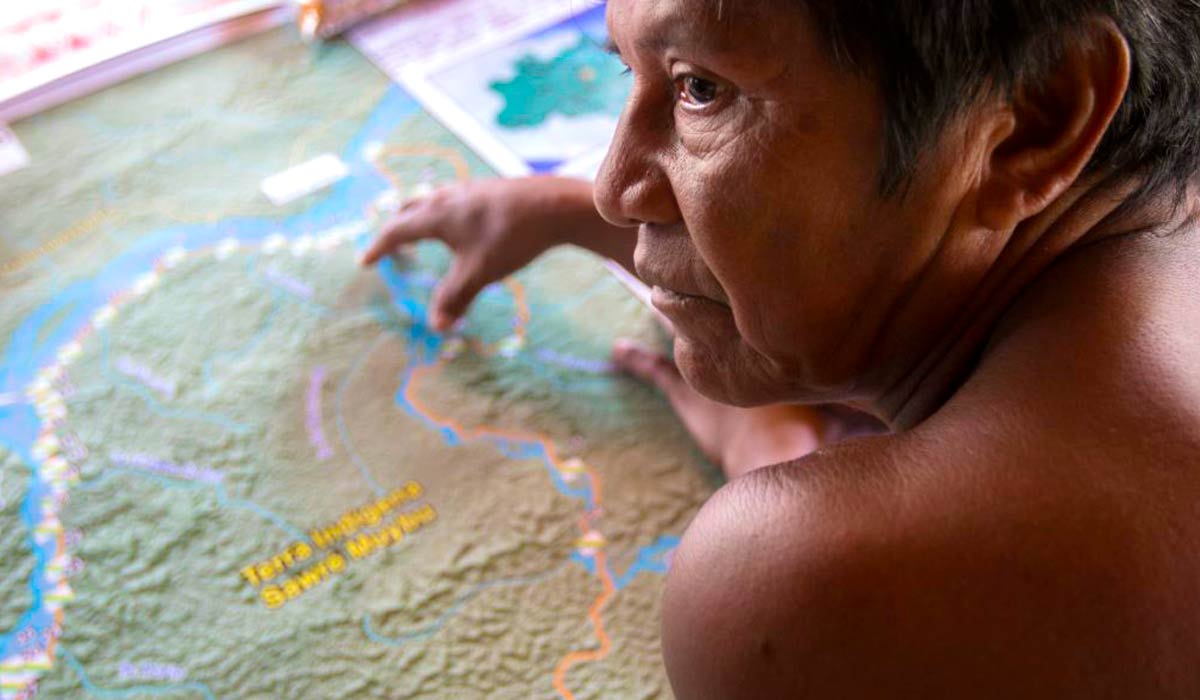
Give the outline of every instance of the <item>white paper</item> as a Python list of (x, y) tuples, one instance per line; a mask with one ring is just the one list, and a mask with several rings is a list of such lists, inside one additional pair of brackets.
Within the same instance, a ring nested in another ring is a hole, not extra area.
[(0, 124), (0, 176), (19, 170), (29, 164), (29, 155), (16, 136), (7, 126)]
[(347, 35), (349, 41), (395, 81), (399, 82), (404, 69), (413, 64), (440, 60), (448, 56), (458, 54), (466, 47), (548, 25), (569, 16), (588, 4), (587, 0), (427, 0), (408, 4), (351, 30)]
[(292, 8), (282, 0), (231, 0), (160, 22), (141, 31), (123, 33), (80, 50), (65, 53), (62, 58), (37, 67), (16, 77), (0, 81), (0, 120), (13, 122), (135, 76), (280, 25), (293, 16)]
[(347, 176), (350, 170), (341, 159), (332, 154), (326, 154), (264, 179), (261, 185), (262, 192), (276, 206), (284, 205), (329, 186)]

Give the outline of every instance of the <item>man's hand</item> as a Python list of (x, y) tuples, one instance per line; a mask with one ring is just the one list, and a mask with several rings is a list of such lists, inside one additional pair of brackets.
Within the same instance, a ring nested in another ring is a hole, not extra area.
[(603, 242), (595, 240), (612, 231), (601, 220), (592, 203), (590, 183), (556, 177), (533, 177), (520, 179), (483, 181), (447, 187), (406, 203), (386, 225), (362, 257), (363, 265), (370, 265), (404, 245), (429, 238), (443, 241), (454, 253), (453, 263), (433, 294), (430, 322), (437, 331), (445, 331), (463, 315), (482, 288), (515, 272), (553, 246), (564, 243), (576, 243), (597, 251), (603, 250)]

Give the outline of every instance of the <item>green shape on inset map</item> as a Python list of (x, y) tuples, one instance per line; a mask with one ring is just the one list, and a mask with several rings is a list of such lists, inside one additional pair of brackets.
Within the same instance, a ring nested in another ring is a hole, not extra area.
[[(199, 57), (15, 125), (34, 162), (0, 186), (0, 525), (0, 697), (592, 698), (670, 696), (657, 647), (658, 595), (674, 544), (715, 483), (660, 396), (605, 369), (610, 346), (618, 334), (654, 340), (653, 320), (591, 257), (560, 250), (481, 295), (460, 336), (445, 338), (428, 330), (424, 309), (449, 254), (436, 244), (422, 244), (405, 260), (362, 272), (355, 253), (385, 219), (386, 203), (450, 181), (491, 175), (480, 160), (346, 46), (332, 45), (315, 52), (282, 30)], [(277, 209), (257, 191), (261, 178), (324, 153), (339, 153), (351, 175), (330, 189)]]
[(499, 126), (511, 129), (533, 128), (542, 125), (555, 113), (569, 118), (593, 115), (619, 116), (630, 88), (620, 63), (587, 34), (581, 34), (577, 42), (568, 49), (548, 60), (543, 60), (533, 55), (525, 55), (514, 64), (515, 75), (510, 80), (491, 82), (490, 87), (504, 99), (504, 107), (495, 119)]

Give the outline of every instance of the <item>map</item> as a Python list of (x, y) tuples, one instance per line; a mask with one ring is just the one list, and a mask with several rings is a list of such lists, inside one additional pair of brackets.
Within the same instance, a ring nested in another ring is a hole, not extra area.
[[(355, 257), (396, 202), (439, 185), (492, 175), (488, 166), (347, 45), (302, 46), (291, 31), (276, 31), (164, 69), (14, 125), (32, 164), (0, 180), (0, 679), (3, 698), (669, 698), (658, 645), (658, 597), (677, 539), (718, 480), (658, 395), (608, 368), (610, 343), (620, 335), (657, 340), (650, 315), (589, 254), (561, 249), (484, 293), (458, 332), (440, 337), (425, 322), (427, 300), (449, 256), (432, 242), (366, 272)], [(329, 189), (275, 207), (258, 191), (262, 179), (324, 154), (337, 154), (349, 173)], [(520, 117), (559, 118), (535, 100)]]
[(620, 61), (606, 51), (605, 7), (601, 4), (541, 31), (489, 42), (430, 65), (415, 65), (403, 74), (403, 83), (439, 118), (475, 148), (494, 167), (507, 174), (534, 172), (569, 172), (583, 176), (594, 171), (610, 141), (632, 83)]
[(570, 47), (544, 60), (531, 54), (524, 56), (515, 63), (515, 75), (507, 81), (495, 81), (488, 86), (503, 99), (503, 108), (494, 118), (499, 127), (510, 130), (536, 129), (545, 125), (552, 119), (560, 116), (566, 120), (584, 118), (594, 115), (612, 116), (619, 115), (618, 105), (623, 105), (629, 86), (617, 78), (624, 72), (613, 65), (614, 61), (600, 52), (594, 39), (582, 33)]

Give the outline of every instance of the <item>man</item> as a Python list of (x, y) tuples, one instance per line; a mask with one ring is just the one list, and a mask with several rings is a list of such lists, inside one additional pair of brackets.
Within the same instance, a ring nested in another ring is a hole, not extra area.
[[(693, 521), (674, 559), (663, 602), (663, 649), (673, 689), (684, 697), (1200, 697), (1200, 235), (1197, 172), (1200, 166), (1200, 6), (1195, 0), (1005, 0), (934, 3), (821, 0), (610, 0), (613, 45), (636, 77), (618, 133), (596, 186), (554, 179), (485, 183), (440, 192), (403, 210), (366, 255), (371, 262), (401, 243), (437, 235), (458, 252), (435, 302), (435, 323), (445, 328), (480, 288), (559, 242), (573, 242), (623, 262), (654, 287), (654, 304), (675, 326), (675, 368), (641, 349), (619, 348), (618, 361), (662, 386), (703, 446), (723, 463), (731, 478)], [(753, 469), (810, 451), (824, 436), (816, 413), (797, 404), (842, 404), (872, 414), (889, 428), (888, 434), (840, 442), (789, 462)]]

